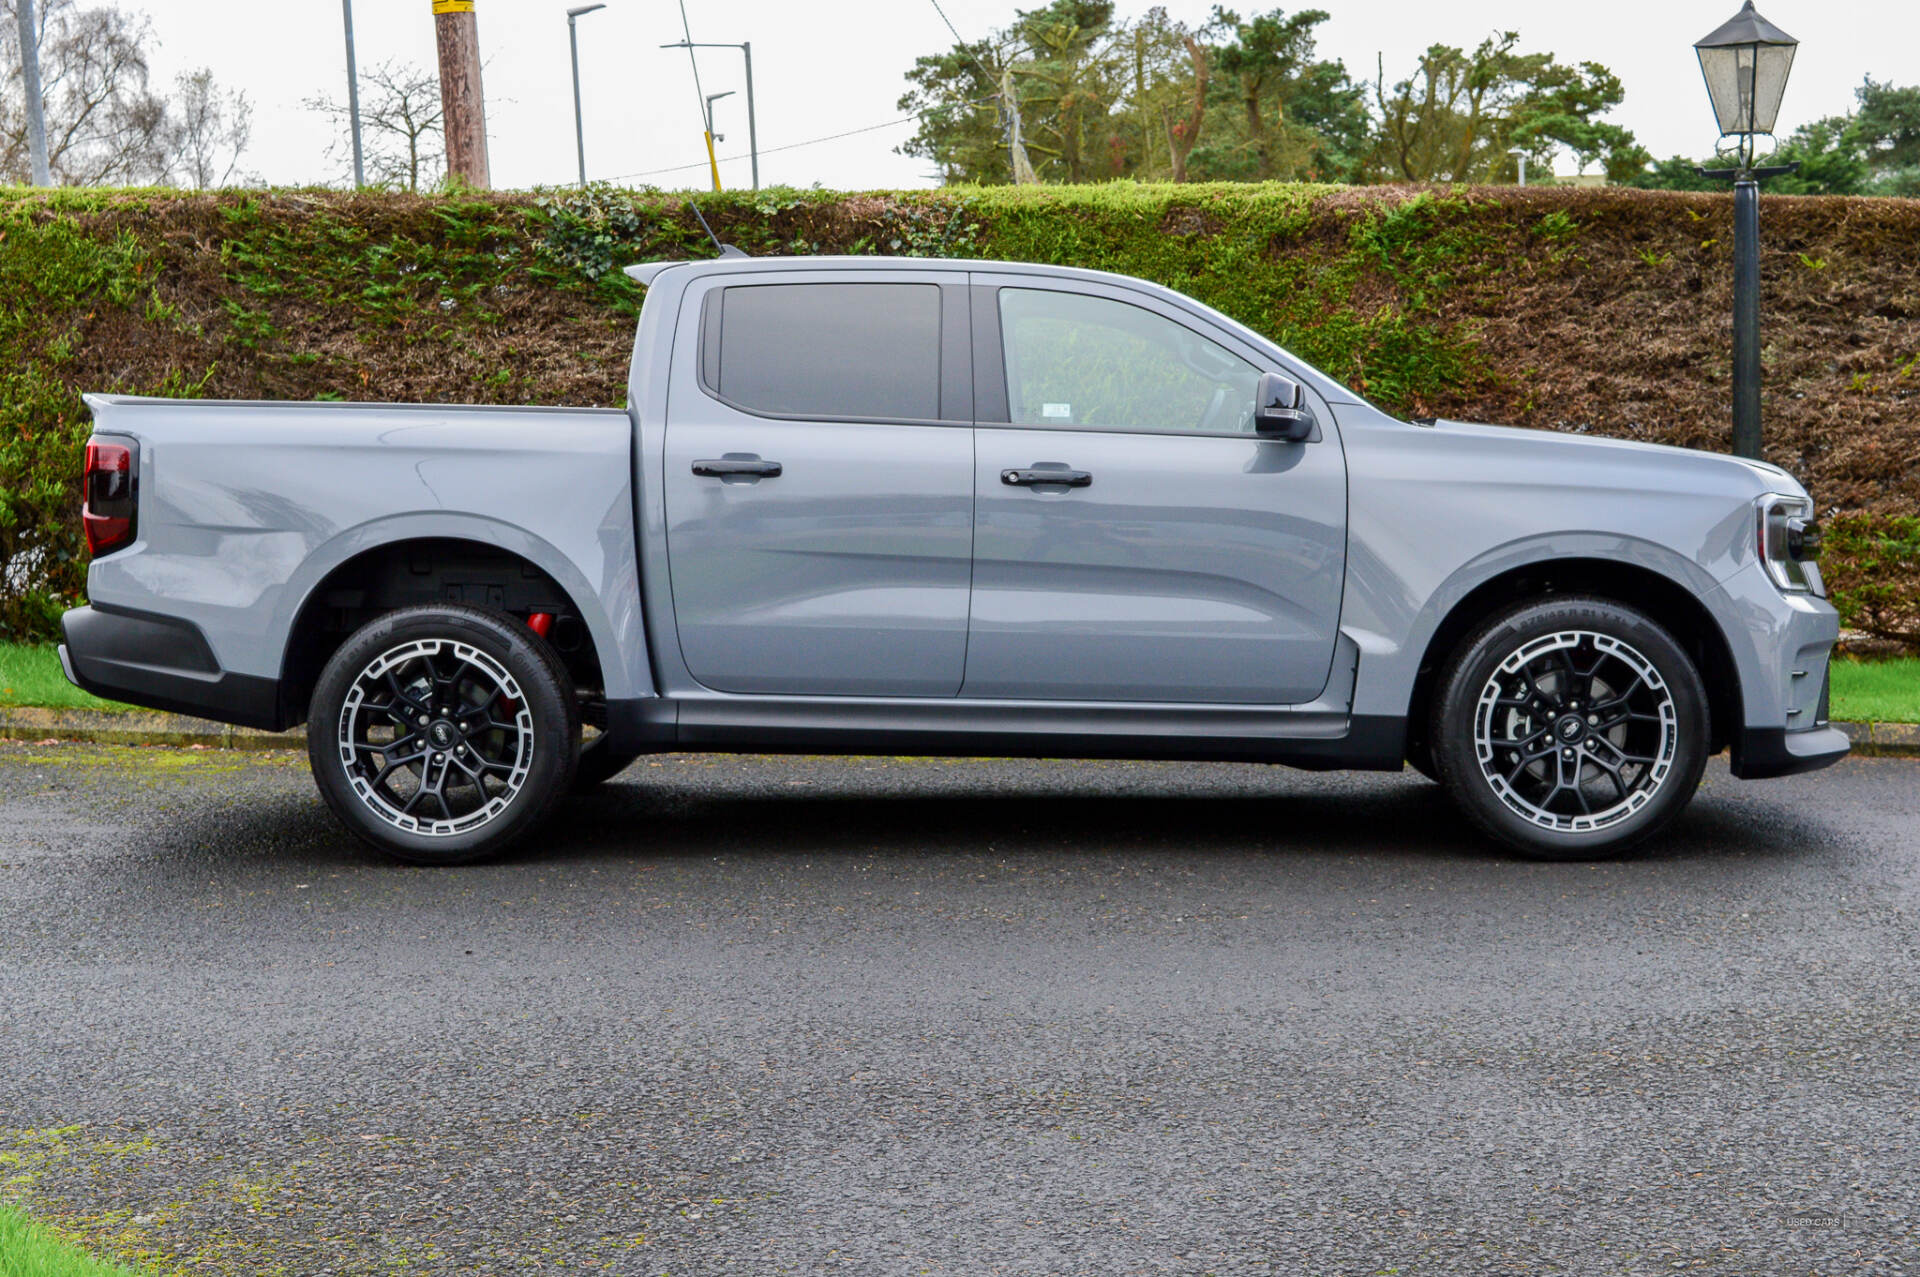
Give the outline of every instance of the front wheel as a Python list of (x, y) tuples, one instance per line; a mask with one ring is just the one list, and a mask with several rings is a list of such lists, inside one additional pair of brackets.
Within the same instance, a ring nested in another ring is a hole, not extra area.
[(545, 640), (504, 616), (460, 606), (424, 606), (397, 611), (373, 620), (350, 637), (326, 664), (314, 692), (307, 739), (315, 779), (326, 802), (355, 834), (399, 860), (421, 864), (455, 864), (495, 853), (528, 832), (569, 789), (576, 764), (580, 727), (571, 679)]
[(1700, 675), (1685, 651), (1652, 619), (1632, 608), (1599, 598), (1563, 597), (1524, 603), (1496, 617), (1463, 642), (1442, 672), (1431, 713), (1434, 764), (1440, 780), (1469, 819), (1496, 840), (1535, 859), (1570, 860), (1611, 856), (1655, 835), (1679, 815), (1699, 785), (1711, 737), (1708, 704)]

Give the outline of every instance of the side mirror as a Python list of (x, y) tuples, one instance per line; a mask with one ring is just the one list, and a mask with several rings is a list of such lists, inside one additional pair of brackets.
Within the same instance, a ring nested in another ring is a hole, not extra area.
[(1255, 433), (1262, 438), (1289, 441), (1307, 441), (1312, 437), (1315, 423), (1302, 385), (1279, 373), (1262, 374), (1258, 384), (1254, 420)]

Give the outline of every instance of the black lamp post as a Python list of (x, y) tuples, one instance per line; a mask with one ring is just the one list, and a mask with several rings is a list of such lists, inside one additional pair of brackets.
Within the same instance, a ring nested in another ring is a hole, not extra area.
[(1695, 45), (1722, 139), (1738, 139), (1729, 155), (1737, 164), (1730, 169), (1699, 170), (1702, 176), (1733, 180), (1735, 204), (1734, 248), (1735, 256), (1733, 396), (1733, 454), (1758, 460), (1761, 454), (1761, 380), (1759, 294), (1759, 180), (1796, 171), (1798, 164), (1754, 167), (1756, 137), (1772, 135), (1798, 42), (1762, 17), (1747, 0), (1740, 13)]

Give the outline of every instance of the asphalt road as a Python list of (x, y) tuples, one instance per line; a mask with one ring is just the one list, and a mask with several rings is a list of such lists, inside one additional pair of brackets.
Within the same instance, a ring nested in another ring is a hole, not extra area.
[(1205, 765), (669, 758), (641, 763), (512, 861), (451, 871), (399, 868), (365, 851), (330, 823), (298, 757), (0, 745), (0, 1194), (111, 1246), (204, 1272), (267, 1273), (801, 1273), (1879, 1273), (1920, 1268), (1920, 762), (1860, 759), (1812, 777), (1745, 785), (1719, 765), (1675, 836), (1638, 859), (1602, 865), (1533, 865), (1484, 852), (1425, 781)]

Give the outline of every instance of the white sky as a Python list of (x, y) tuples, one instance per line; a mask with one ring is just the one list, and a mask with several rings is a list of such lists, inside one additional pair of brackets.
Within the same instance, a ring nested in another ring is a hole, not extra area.
[[(772, 148), (895, 119), (911, 61), (952, 43), (931, 0), (686, 0), (694, 40), (753, 42), (763, 183), (853, 189), (931, 185), (925, 162), (893, 153), (910, 124), (774, 154)], [(1690, 45), (1738, 9), (1740, 0), (1619, 0), (1607, 5), (1534, 0), (1306, 0), (1286, 8), (1321, 7), (1334, 15), (1321, 29), (1321, 55), (1342, 58), (1355, 78), (1371, 78), (1382, 52), (1390, 80), (1407, 74), (1421, 49), (1436, 40), (1469, 47), (1498, 28), (1519, 30), (1523, 49), (1605, 63), (1624, 80), (1628, 98), (1615, 116), (1658, 156), (1706, 153), (1713, 143), (1711, 115)], [(157, 80), (205, 64), (224, 85), (245, 90), (255, 105), (254, 142), (243, 165), (276, 185), (340, 178), (326, 157), (329, 125), (300, 104), (315, 93), (345, 99), (341, 5), (325, 0), (292, 5), (246, 0), (119, 0), (153, 20)], [(608, 0), (608, 8), (579, 19), (589, 177), (610, 180), (676, 165), (699, 166), (641, 179), (666, 187), (706, 184), (698, 109), (685, 51), (657, 47), (682, 37), (677, 0)], [(478, 0), (493, 180), (498, 188), (570, 183), (575, 173), (565, 0)], [(1780, 121), (1782, 136), (1803, 120), (1846, 110), (1863, 75), (1909, 84), (1920, 80), (1920, 4), (1912, 0), (1764, 0), (1764, 15), (1803, 41)], [(391, 58), (435, 65), (431, 0), (356, 0), (354, 15), (360, 66)], [(745, 156), (748, 141), (740, 54), (733, 49), (700, 52), (704, 91), (739, 90), (716, 106), (721, 156)], [(974, 40), (1040, 0), (940, 0), (962, 35)], [(1197, 24), (1211, 7), (1210, 0), (1166, 0), (1173, 16)], [(729, 188), (748, 185), (747, 161), (723, 162), (721, 179)], [(1124, 16), (1144, 10), (1141, 0), (1120, 0)], [(1266, 7), (1255, 0), (1237, 0), (1243, 15)]]

